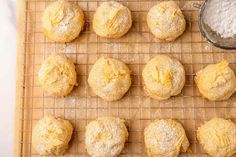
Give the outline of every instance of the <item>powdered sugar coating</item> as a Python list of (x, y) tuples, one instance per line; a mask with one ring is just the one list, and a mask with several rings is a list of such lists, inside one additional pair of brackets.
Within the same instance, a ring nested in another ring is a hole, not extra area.
[(199, 142), (203, 147), (207, 154), (208, 153), (210, 156), (215, 157), (229, 157), (236, 153), (236, 125), (232, 121), (221, 118), (214, 118), (209, 121), (205, 122), (205, 124), (198, 128), (197, 133), (197, 137), (199, 141)]
[(132, 22), (131, 14), (130, 10), (126, 7), (119, 3), (114, 1), (109, 1), (111, 2), (105, 2), (100, 5), (97, 9), (93, 19), (93, 28), (97, 35), (108, 38), (118, 38), (122, 36), (126, 33), (127, 33), (130, 28), (131, 28)]
[(147, 150), (149, 156), (158, 157), (176, 157), (178, 156), (180, 152), (186, 152), (189, 146), (189, 143), (187, 137), (186, 137), (184, 129), (181, 124), (173, 120), (169, 119), (167, 120), (157, 120), (153, 122), (146, 127), (144, 131), (145, 143)]
[(205, 25), (206, 24), (214, 31), (215, 31), (222, 36), (221, 37), (225, 38), (234, 37), (232, 36), (236, 35), (236, 1), (234, 0), (208, 0), (204, 12), (203, 17)]
[(185, 71), (183, 66), (177, 59), (170, 57), (166, 55), (157, 55), (149, 61), (145, 66), (142, 73), (142, 76), (144, 80), (144, 84), (145, 84), (144, 88), (148, 95), (154, 99), (163, 100), (170, 98), (172, 96), (178, 95), (181, 91), (184, 86), (185, 82)]
[(52, 55), (45, 59), (42, 64), (39, 70), (38, 75), (38, 79), (40, 84), (44, 90), (45, 92), (46, 90), (47, 95), (58, 96), (65, 96), (69, 94), (72, 90), (75, 85), (77, 85), (76, 79), (77, 77), (75, 66), (71, 59), (63, 55), (61, 55), (55, 54), (57, 55)]
[(69, 121), (54, 117), (50, 115), (49, 116), (45, 116), (45, 117), (38, 121), (33, 130), (32, 135), (32, 142), (33, 146), (37, 152), (41, 155), (59, 155), (64, 154), (67, 148), (68, 148), (68, 144), (71, 138), (73, 130), (73, 128), (70, 122)]
[(225, 60), (222, 60), (222, 61), (216, 64), (212, 64), (208, 65), (203, 69), (197, 72), (195, 78), (195, 82), (202, 96), (212, 101), (220, 101), (229, 99), (234, 93), (236, 89), (236, 80), (234, 72), (229, 66), (229, 62)]
[(94, 93), (103, 99), (107, 101), (115, 101), (121, 99), (124, 95), (129, 89), (131, 85), (131, 80), (130, 73), (131, 73), (127, 65), (120, 61), (116, 59), (104, 57), (101, 57), (96, 61), (91, 70), (89, 74), (88, 79), (89, 86), (93, 89)]
[(86, 146), (88, 154), (92, 156), (93, 157), (115, 157), (119, 155), (123, 148), (126, 140), (127, 140), (128, 136), (128, 132), (123, 120), (118, 118), (110, 117), (103, 117), (89, 123), (86, 128), (85, 141)]
[(47, 37), (54, 41), (59, 42), (69, 42), (73, 40), (79, 35), (83, 28), (84, 22), (84, 16), (83, 12), (80, 7), (76, 4), (74, 4), (70, 3), (65, 0), (58, 0), (58, 1), (51, 3), (45, 10), (42, 19), (42, 25), (44, 33)]
[(147, 15), (147, 23), (150, 30), (154, 35), (157, 38), (161, 40), (173, 41), (183, 33), (186, 27), (186, 22), (183, 14), (182, 13), (182, 12), (178, 6), (174, 1), (164, 1), (152, 7), (149, 11)]

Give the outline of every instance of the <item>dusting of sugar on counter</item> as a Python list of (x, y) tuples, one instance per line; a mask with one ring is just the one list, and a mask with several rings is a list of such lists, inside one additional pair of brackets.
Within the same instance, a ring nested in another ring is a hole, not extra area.
[(235, 34), (236, 36), (236, 1), (234, 0), (209, 0), (206, 5), (205, 12), (203, 16), (204, 22), (206, 24), (214, 31), (218, 33), (221, 37), (226, 38), (234, 37)]

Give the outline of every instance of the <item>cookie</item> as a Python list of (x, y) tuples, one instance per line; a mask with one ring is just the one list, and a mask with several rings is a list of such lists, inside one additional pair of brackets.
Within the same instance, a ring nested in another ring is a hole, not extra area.
[(186, 22), (183, 14), (178, 5), (173, 1), (164, 1), (152, 7), (149, 11), (147, 15), (147, 23), (149, 28), (151, 32), (157, 39), (162, 40), (168, 41), (172, 41), (179, 37), (185, 31), (186, 27)]
[(149, 157), (177, 157), (180, 153), (181, 152), (185, 152), (187, 151), (189, 146), (189, 142), (185, 133), (185, 131), (181, 124), (174, 120), (168, 119), (166, 120), (156, 120), (148, 125), (145, 129), (144, 132), (144, 136), (145, 144), (147, 151)]
[(69, 94), (72, 90), (75, 85), (77, 85), (76, 78), (77, 78), (74, 63), (67, 57), (63, 55), (51, 55), (45, 60), (43, 62), (38, 73), (38, 79), (40, 84), (43, 88), (46, 94), (52, 96), (65, 96)]
[(131, 86), (131, 82), (130, 71), (127, 65), (120, 61), (112, 58), (100, 57), (93, 66), (89, 74), (88, 81), (89, 85), (92, 89), (96, 95), (107, 101), (115, 101), (121, 99)]
[(209, 121), (208, 120), (205, 124), (198, 128), (197, 133), (197, 137), (200, 143), (208, 154), (213, 157), (229, 157), (236, 153), (236, 126), (232, 121), (223, 119), (221, 118), (214, 118)]
[(83, 12), (79, 6), (75, 3), (71, 3), (64, 0), (59, 0), (57, 1), (52, 3), (48, 6), (46, 8), (43, 14), (42, 21), (42, 26), (44, 34), (50, 39), (57, 42), (69, 42), (75, 39), (79, 35), (83, 28), (84, 24), (84, 16)]
[(148, 62), (145, 66), (143, 70), (142, 75), (144, 82), (144, 88), (147, 94), (148, 95), (153, 98), (159, 100), (163, 100), (168, 99), (172, 96), (178, 95), (181, 91), (184, 86), (185, 82), (185, 71), (182, 64), (176, 59), (168, 56), (166, 55), (157, 55)]
[(130, 10), (126, 7), (119, 3), (114, 1), (111, 1), (107, 2), (103, 2), (97, 9), (94, 16), (93, 21), (93, 28), (96, 34), (99, 36), (107, 38), (119, 38), (121, 37), (128, 32), (132, 25), (132, 19)]
[(33, 130), (32, 135), (32, 144), (35, 150), (41, 155), (60, 155), (64, 154), (68, 147), (68, 144), (71, 138), (73, 132), (73, 128), (70, 122), (69, 121), (54, 117), (50, 115), (43, 118), (37, 122)]
[(103, 117), (90, 122), (86, 127), (85, 140), (86, 148), (89, 155), (93, 157), (114, 157), (118, 156), (124, 147), (126, 141), (128, 137), (128, 133), (127, 129), (125, 125), (125, 121), (119, 118), (111, 117)]
[(212, 101), (218, 101), (225, 100), (229, 99), (231, 95), (235, 92), (236, 88), (236, 80), (235, 75), (233, 71), (229, 66), (229, 65), (228, 61), (224, 60), (219, 63), (215, 64), (211, 64), (207, 66), (203, 69), (196, 73), (195, 80), (195, 82), (202, 96)]

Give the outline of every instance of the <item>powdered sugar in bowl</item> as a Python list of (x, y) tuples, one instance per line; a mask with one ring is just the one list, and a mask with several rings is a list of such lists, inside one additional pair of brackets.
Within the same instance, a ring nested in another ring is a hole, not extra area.
[(200, 9), (200, 15), (199, 24), (200, 30), (202, 34), (209, 42), (218, 47), (225, 49), (236, 49), (236, 0), (206, 0), (202, 5), (194, 4), (194, 6)]

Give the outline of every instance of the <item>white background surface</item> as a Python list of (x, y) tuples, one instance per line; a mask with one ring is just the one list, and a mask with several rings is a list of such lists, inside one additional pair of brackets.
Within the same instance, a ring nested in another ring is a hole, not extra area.
[(0, 0), (0, 57), (0, 106), (1, 104), (0, 113), (0, 157), (9, 157), (13, 156), (14, 126), (14, 119), (15, 97), (15, 77), (16, 71), (15, 73), (16, 65), (16, 27), (17, 23), (16, 18), (16, 0)]

